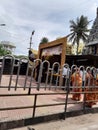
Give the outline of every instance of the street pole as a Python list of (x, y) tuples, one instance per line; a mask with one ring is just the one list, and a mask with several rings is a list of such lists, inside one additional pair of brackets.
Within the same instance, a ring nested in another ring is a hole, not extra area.
[(33, 29), (30, 39), (30, 48), (29, 48), (31, 51), (32, 40), (32, 36), (33, 36), (35, 31)]
[[(31, 54), (32, 55), (31, 49), (32, 41), (32, 36), (33, 36), (35, 31), (33, 30), (30, 38), (30, 42), (29, 53), (29, 61), (31, 56), (32, 58)], [(30, 95), (31, 90), (31, 86), (30, 88), (29, 86), (28, 95)]]

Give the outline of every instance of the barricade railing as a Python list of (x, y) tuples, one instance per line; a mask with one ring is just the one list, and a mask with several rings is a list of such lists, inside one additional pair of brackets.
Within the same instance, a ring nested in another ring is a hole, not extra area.
[[(46, 60), (44, 61), (43, 61), (40, 59), (36, 59), (32, 64), (32, 65), (29, 64), (29, 60), (26, 58), (21, 58), (16, 64), (15, 60), (16, 60), (14, 56), (10, 55), (8, 55), (3, 57), (0, 75), (0, 88), (7, 88), (9, 92), (12, 88), (13, 89), (16, 91), (23, 88), (22, 92), (23, 91), (26, 91), (27, 93), (24, 94), (22, 93), (17, 94), (13, 93), (8, 94), (6, 93), (4, 94), (0, 93), (0, 97), (7, 96), (26, 96), (31, 95), (29, 96), (34, 96), (34, 99), (33, 106), (17, 107), (0, 108), (0, 111), (4, 110), (23, 109), (33, 108), (33, 112), (32, 116), (34, 119), (36, 110), (37, 107), (46, 107), (60, 105), (64, 105), (64, 119), (65, 119), (68, 108), (68, 105), (72, 104), (76, 104), (80, 103), (83, 104), (83, 107), (81, 108), (85, 114), (86, 108), (87, 110), (86, 104), (90, 102), (91, 103), (93, 104), (97, 102), (98, 101), (97, 97), (98, 93), (98, 83), (97, 85), (98, 72), (97, 68), (93, 67), (86, 67), (86, 68), (83, 66), (72, 65), (71, 68), (68, 64), (64, 64), (62, 67), (58, 62), (53, 63), (52, 67), (51, 65), (50, 67), (50, 62)], [(62, 95), (60, 94), (65, 95), (65, 101), (62, 103), (55, 103), (49, 104), (37, 105), (37, 97), (43, 95)], [(4, 72), (5, 66), (5, 62), (7, 58), (10, 58), (10, 70), (8, 74), (7, 75), (9, 78), (9, 80), (8, 85), (4, 85), (5, 81), (4, 83), (3, 80), (6, 80), (6, 75), (2, 72)], [(69, 102), (69, 97), (71, 97), (75, 94), (79, 95), (82, 95), (83, 99), (83, 100)], [(20, 77), (20, 70), (22, 70), (22, 66), (24, 62), (26, 63), (25, 74)], [(53, 90), (55, 92), (44, 93), (40, 93), (38, 92), (42, 89), (46, 90), (45, 91), (49, 90)], [(60, 80), (59, 81), (60, 76), (64, 81), (65, 79), (65, 84), (61, 85), (58, 84)], [(67, 70), (65, 75), (62, 75), (63, 68), (64, 66)], [(95, 97), (91, 99), (87, 98), (87, 96), (91, 97), (90, 93), (91, 94)], [(17, 70), (14, 74), (14, 67), (17, 67)], [(72, 79), (72, 75), (74, 75), (74, 83), (72, 83), (73, 81)], [(79, 82), (81, 82), (83, 83), (79, 86), (78, 87)], [(33, 89), (35, 90), (36, 88), (36, 93), (33, 93)], [(80, 80), (79, 78), (77, 82), (77, 80), (78, 76), (80, 76)], [(60, 90), (60, 92), (55, 91), (57, 90)], [(81, 91), (78, 91), (78, 89), (81, 89)], [(43, 76), (45, 78), (42, 80)], [(23, 78), (24, 82), (22, 80)], [(27, 91), (25, 90), (28, 90), (28, 93)], [(79, 72), (82, 71), (81, 73)], [(89, 70), (89, 75), (88, 73)], [(78, 73), (79, 75), (77, 76)], [(37, 79), (35, 78), (38, 77)], [(39, 68), (38, 66), (39, 64)], [(13, 79), (14, 76), (14, 80)], [(22, 81), (22, 85), (21, 83)]]

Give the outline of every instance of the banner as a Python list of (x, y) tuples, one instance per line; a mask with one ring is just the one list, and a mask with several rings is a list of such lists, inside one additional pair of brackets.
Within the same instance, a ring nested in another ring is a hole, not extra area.
[(62, 54), (62, 45), (58, 45), (60, 46), (50, 47), (52, 48), (47, 48), (42, 50), (42, 56), (46, 56), (53, 55), (53, 54), (60, 55), (61, 52)]

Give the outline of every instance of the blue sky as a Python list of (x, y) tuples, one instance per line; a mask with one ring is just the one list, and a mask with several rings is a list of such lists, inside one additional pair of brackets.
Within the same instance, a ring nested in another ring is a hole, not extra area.
[(7, 25), (5, 26), (0, 26), (0, 41), (8, 41), (12, 42), (16, 46), (15, 53), (16, 54), (23, 54), (27, 55), (30, 41), (31, 32), (34, 30), (35, 30), (35, 32), (32, 38), (32, 43), (33, 41), (32, 48), (38, 50), (38, 48), (40, 41), (43, 38), (41, 37), (46, 37), (50, 40), (48, 41), (52, 41), (59, 37), (63, 37), (69, 34), (70, 32), (70, 27), (69, 29), (70, 24), (69, 21), (72, 20), (76, 20), (76, 18), (81, 16), (82, 15), (87, 16), (88, 18), (88, 20), (94, 20), (90, 23), (89, 27), (90, 29), (96, 16), (96, 9), (98, 6), (98, 0), (73, 0), (67, 1), (69, 0), (0, 0), (0, 24), (4, 23)]

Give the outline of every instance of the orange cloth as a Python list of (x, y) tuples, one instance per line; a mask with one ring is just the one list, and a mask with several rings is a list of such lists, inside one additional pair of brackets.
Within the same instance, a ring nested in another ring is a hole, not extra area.
[[(96, 86), (95, 91), (97, 91), (98, 92), (98, 74), (96, 75), (95, 86)], [(96, 100), (98, 100), (98, 94), (97, 92), (96, 95)]]
[[(91, 73), (87, 73), (86, 76), (86, 87), (84, 91), (87, 92), (91, 92), (95, 91), (95, 89), (93, 85), (95, 82), (94, 78)], [(92, 105), (97, 104), (93, 101), (89, 101), (91, 100), (96, 100), (96, 94), (94, 93), (86, 93), (85, 96), (86, 101), (87, 101), (89, 102), (86, 102), (86, 106), (92, 107)]]
[[(74, 72), (71, 77), (72, 84), (73, 88), (72, 87), (73, 92), (81, 92), (82, 90), (82, 78), (78, 72)], [(79, 93), (75, 93), (72, 95), (72, 99), (75, 100), (80, 100), (81, 98), (81, 94)]]

